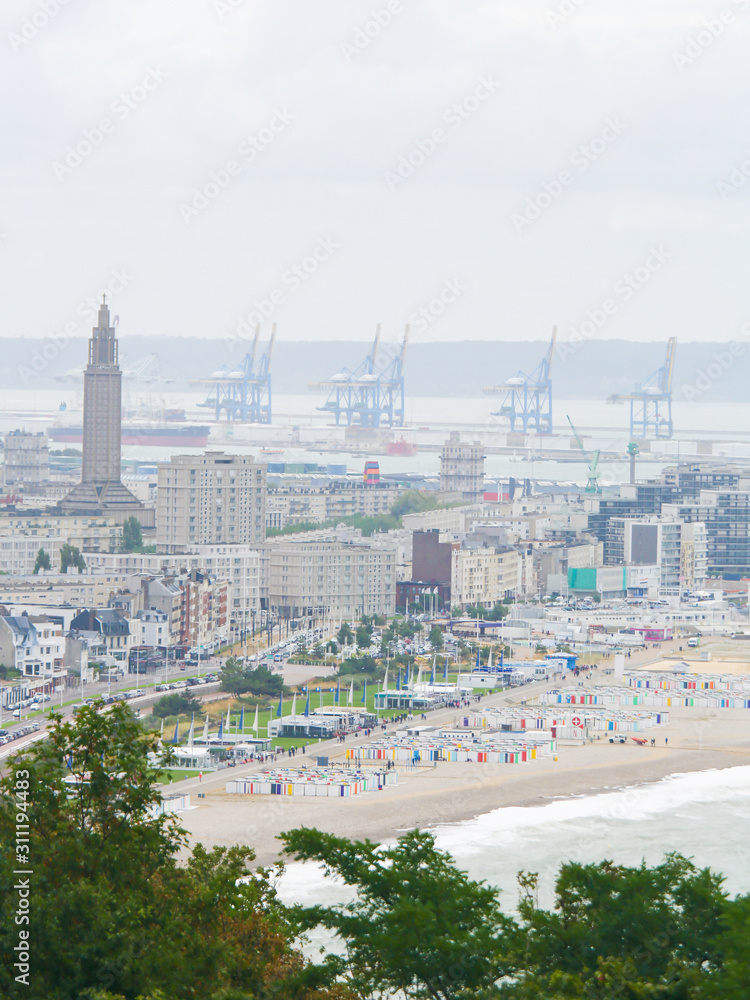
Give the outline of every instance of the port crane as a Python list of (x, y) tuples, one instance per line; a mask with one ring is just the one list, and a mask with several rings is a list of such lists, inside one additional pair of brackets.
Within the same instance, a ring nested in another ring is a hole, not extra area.
[(672, 386), (677, 338), (670, 337), (667, 344), (665, 363), (641, 383), (637, 384), (629, 393), (613, 395), (609, 397), (608, 402), (630, 401), (630, 436), (632, 440), (644, 440), (650, 438), (669, 440), (673, 437), (672, 404)]
[(552, 393), (551, 368), (557, 335), (557, 327), (554, 326), (547, 354), (529, 376), (521, 370), (500, 385), (483, 388), (484, 395), (502, 397), (500, 408), (493, 416), (507, 417), (510, 422), (510, 431), (515, 432), (517, 422), (525, 435), (531, 426), (540, 434), (552, 434)]
[(214, 409), (216, 421), (221, 420), (223, 414), (228, 421), (242, 421), (270, 425), (272, 418), (271, 382), (270, 366), (276, 335), (276, 324), (273, 324), (271, 335), (266, 349), (255, 366), (261, 327), (256, 326), (252, 347), (239, 364), (231, 369), (225, 366), (203, 379), (193, 380), (192, 383), (211, 387), (208, 397), (200, 406)]
[(317, 409), (334, 415), (337, 427), (343, 421), (347, 426), (376, 427), (403, 427), (405, 422), (404, 365), (410, 327), (406, 326), (400, 347), (380, 346), (381, 328), (378, 324), (372, 348), (363, 363), (353, 371), (345, 368), (324, 381), (310, 384), (309, 388), (315, 390), (326, 389), (329, 393), (326, 403)]
[(572, 431), (577, 445), (588, 465), (587, 480), (585, 492), (589, 494), (597, 494), (601, 493), (601, 488), (599, 482), (599, 464), (600, 450), (595, 450), (591, 455), (587, 452), (583, 442), (569, 415), (567, 415), (567, 419)]

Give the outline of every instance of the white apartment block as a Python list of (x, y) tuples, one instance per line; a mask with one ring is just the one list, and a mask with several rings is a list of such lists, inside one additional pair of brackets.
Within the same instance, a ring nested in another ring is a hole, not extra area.
[(173, 456), (170, 462), (159, 465), (157, 493), (157, 546), (165, 551), (173, 553), (189, 550), (197, 545), (226, 544), (259, 544), (264, 540), (266, 523), (266, 465), (257, 463), (251, 456), (230, 456), (220, 452), (208, 452), (200, 456), (181, 455)]
[(1, 535), (0, 540), (0, 573), (23, 576), (32, 575), (39, 550), (43, 549), (50, 558), (51, 568), (54, 572), (60, 569), (60, 561), (59, 550), (65, 542), (63, 538), (38, 537), (23, 535)]
[(100, 572), (119, 577), (128, 577), (149, 575), (175, 577), (195, 569), (205, 571), (214, 579), (230, 582), (232, 610), (246, 611), (259, 610), (262, 593), (262, 554), (259, 549), (248, 544), (193, 545), (188, 551), (177, 554), (137, 553), (98, 553), (86, 554), (88, 568), (94, 573)]
[(373, 548), (368, 545), (286, 538), (270, 541), (267, 547), (269, 566), (269, 608), (284, 617), (293, 618), (313, 614), (352, 618), (365, 614), (391, 615), (395, 612), (397, 568), (397, 554), (395, 548)]
[(519, 563), (521, 557), (516, 549), (498, 549), (491, 547), (463, 548), (456, 546), (453, 551), (451, 573), (451, 603), (462, 608), (479, 603), (485, 606), (492, 606), (507, 597), (515, 597), (526, 574)]
[(301, 483), (269, 488), (266, 503), (266, 523), (268, 528), (282, 528), (289, 524), (334, 522), (339, 519), (356, 515), (371, 516), (386, 515), (404, 490), (399, 484), (382, 482), (370, 485), (360, 481), (340, 481), (322, 484), (311, 483), (302, 477)]
[(441, 536), (447, 536), (452, 540), (457, 536), (464, 534), (469, 530), (472, 520), (480, 515), (482, 509), (480, 505), (469, 505), (467, 506), (439, 508), (435, 510), (404, 515), (402, 519), (403, 527), (413, 531), (423, 531), (438, 530)]
[(57, 538), (61, 544), (66, 542), (84, 551), (115, 551), (119, 546), (122, 535), (122, 526), (116, 524), (113, 518), (81, 515), (59, 515), (33, 510), (29, 511), (18, 510), (0, 513), (0, 537), (17, 537), (22, 535), (37, 539), (40, 547), (44, 547), (43, 541)]
[(127, 587), (128, 577), (123, 575), (90, 573), (48, 574), (44, 576), (8, 577), (0, 577), (0, 603), (7, 606), (12, 605), (53, 607), (59, 605), (67, 605), (75, 608), (105, 606), (113, 595)]

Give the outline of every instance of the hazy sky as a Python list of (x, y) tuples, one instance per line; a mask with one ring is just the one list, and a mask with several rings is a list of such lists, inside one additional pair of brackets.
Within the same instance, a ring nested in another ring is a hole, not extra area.
[(231, 337), (259, 305), (277, 324), (283, 339), (370, 339), (379, 321), (386, 339), (396, 339), (411, 317), (413, 338), (432, 340), (545, 338), (556, 322), (564, 342), (590, 318), (583, 336), (732, 340), (750, 319), (748, 291), (750, 163), (750, 0), (504, 0), (281, 0), (10, 0), (2, 5), (2, 159), (0, 335), (40, 337), (64, 330), (89, 332), (86, 300), (108, 286), (123, 333)]

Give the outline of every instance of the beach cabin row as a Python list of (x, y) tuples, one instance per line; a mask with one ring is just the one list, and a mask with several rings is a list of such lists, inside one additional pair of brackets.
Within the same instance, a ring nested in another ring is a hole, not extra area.
[(278, 769), (231, 780), (226, 783), (226, 792), (233, 794), (337, 797), (348, 797), (383, 788), (397, 783), (397, 775), (395, 771), (377, 770), (365, 772), (352, 772), (339, 769), (304, 768), (300, 769)]
[(579, 688), (572, 688), (545, 692), (540, 699), (543, 704), (581, 706), (632, 706), (668, 708), (673, 707), (729, 708), (750, 708), (750, 697), (730, 691), (701, 691), (691, 695), (677, 691), (671, 692), (660, 690), (642, 689), (638, 690), (617, 688), (588, 690)]

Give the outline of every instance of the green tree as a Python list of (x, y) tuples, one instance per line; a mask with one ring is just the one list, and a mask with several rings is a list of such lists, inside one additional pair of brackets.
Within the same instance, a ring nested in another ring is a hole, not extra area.
[(343, 622), (336, 635), (337, 642), (342, 646), (347, 644), (351, 644), (354, 638), (354, 634), (348, 622)]
[(371, 645), (372, 633), (372, 626), (361, 625), (356, 628), (355, 638), (356, 644), (358, 648), (366, 648)]
[(536, 902), (536, 875), (521, 876), (523, 894), (518, 910), (523, 921), (516, 944), (516, 964), (521, 971), (516, 985), (506, 991), (506, 996), (542, 1000), (557, 996), (609, 998), (615, 996), (670, 1000), (707, 995), (691, 991), (702, 972), (720, 968), (722, 961), (720, 939), (728, 901), (721, 887), (722, 878), (706, 869), (698, 870), (688, 859), (672, 853), (654, 868), (618, 866), (607, 861), (588, 865), (570, 863), (562, 866), (556, 882), (555, 908), (551, 911), (539, 909)]
[(33, 574), (36, 575), (42, 570), (51, 570), (51, 562), (49, 554), (42, 548), (40, 548), (37, 554), (33, 570)]
[(186, 715), (201, 712), (203, 707), (200, 701), (186, 691), (167, 695), (157, 700), (152, 707), (153, 715), (157, 718), (166, 718), (171, 716)]
[(221, 672), (221, 690), (237, 698), (244, 694), (259, 696), (277, 697), (283, 691), (283, 681), (281, 676), (273, 674), (269, 668), (262, 664), (254, 668), (243, 666), (237, 658), (229, 656)]
[(297, 859), (322, 862), (328, 875), (335, 875), (358, 890), (357, 901), (343, 906), (315, 906), (304, 911), (303, 922), (309, 929), (321, 924), (336, 931), (346, 943), (346, 957), (341, 959), (341, 968), (358, 997), (402, 995), (417, 1000), (464, 1000), (495, 996), (494, 982), (510, 969), (502, 957), (506, 949), (504, 937), (515, 924), (501, 913), (496, 889), (470, 879), (456, 867), (450, 856), (436, 849), (432, 834), (415, 830), (399, 838), (397, 845), (383, 848), (369, 841), (352, 841), (305, 827), (282, 835), (286, 851)]
[(136, 516), (130, 516), (123, 522), (123, 529), (120, 547), (120, 551), (124, 553), (143, 552), (143, 541), (141, 525)]
[(69, 567), (77, 568), (83, 572), (86, 568), (85, 560), (81, 552), (78, 548), (67, 543), (60, 547), (61, 572), (65, 573)]
[[(197, 844), (182, 865), (177, 863), (187, 836), (172, 816), (156, 815), (160, 799), (147, 752), (155, 747), (155, 737), (145, 734), (127, 706), (118, 704), (106, 713), (85, 705), (70, 722), (53, 713), (49, 738), (24, 750), (0, 785), (0, 840), (7, 849), (0, 853), (0, 995), (5, 1000), (80, 1000), (113, 995), (124, 1000), (195, 1000), (331, 1000), (344, 994), (336, 987), (326, 988), (330, 967), (308, 967), (291, 945), (297, 929), (277, 899), (272, 885), (262, 870), (248, 878), (253, 851), (243, 847), (205, 849)], [(24, 926), (16, 923), (19, 895), (15, 888), (28, 861), (32, 903), (28, 928), (33, 955), (28, 984), (18, 981), (14, 947)], [(16, 833), (19, 813), (29, 818), (29, 851)]]
[(435, 651), (441, 651), (444, 645), (444, 642), (442, 629), (439, 626), (433, 625), (429, 633), (429, 641)]

